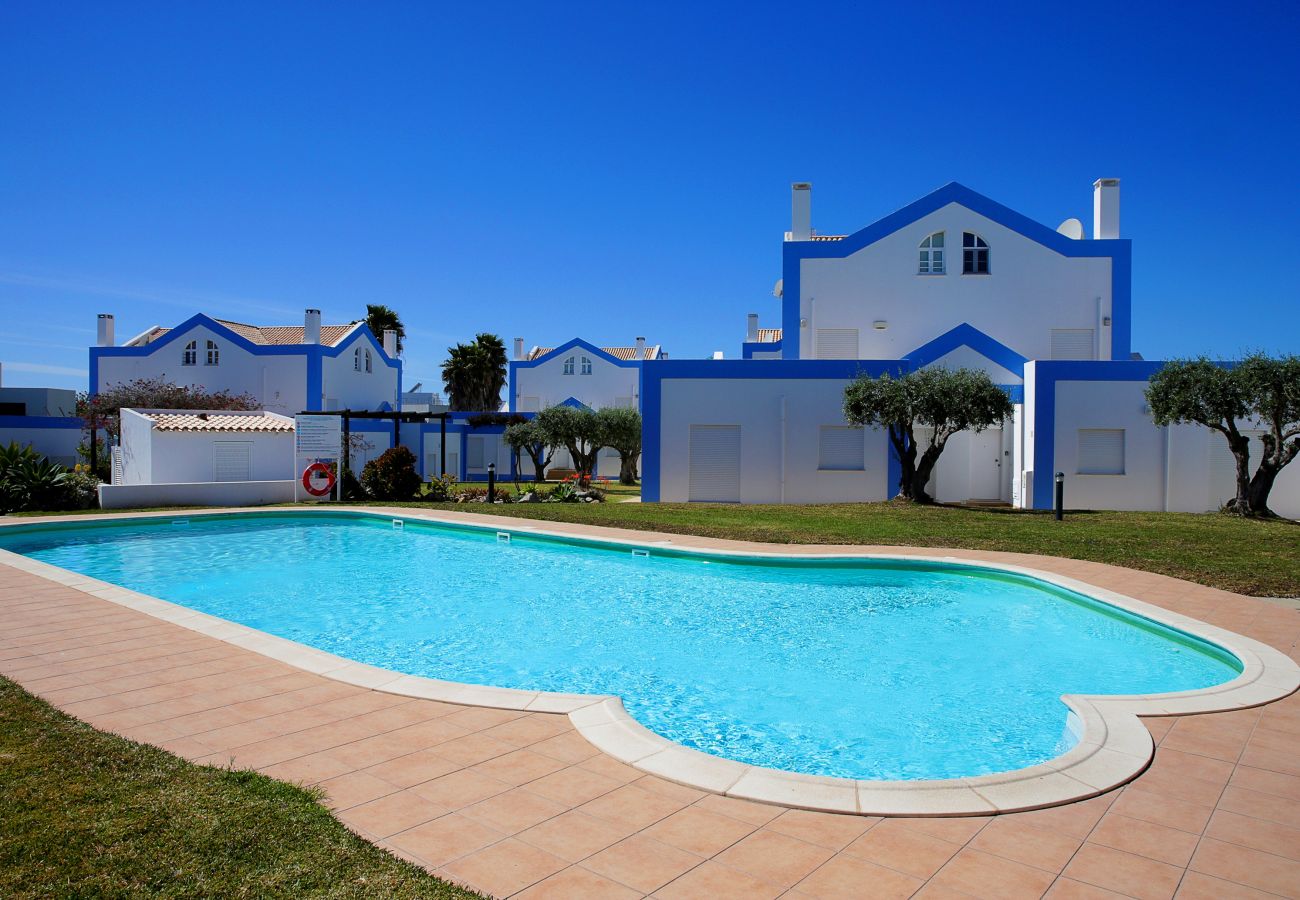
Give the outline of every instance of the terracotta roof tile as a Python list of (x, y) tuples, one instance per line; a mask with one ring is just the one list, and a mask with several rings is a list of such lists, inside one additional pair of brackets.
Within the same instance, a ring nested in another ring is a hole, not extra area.
[[(630, 361), (636, 359), (636, 347), (605, 347), (599, 348), (604, 352), (620, 360)], [(538, 347), (533, 349), (528, 358), (530, 360), (536, 360), (554, 351), (554, 347)], [(643, 360), (655, 360), (658, 349), (658, 345), (646, 345)]]
[(758, 342), (764, 343), (781, 341), (783, 333), (783, 329), (777, 328), (760, 328), (758, 331)]
[(847, 235), (812, 235), (809, 240), (822, 242), (835, 241), (842, 241)]
[[(226, 320), (217, 319), (218, 322), (252, 343), (259, 345), (294, 345), (303, 343), (304, 326), (258, 326)], [(336, 346), (355, 327), (354, 323), (345, 325), (321, 325), (321, 343), (327, 346)], [(150, 343), (172, 329), (158, 327), (149, 333), (144, 343)]]
[(179, 411), (174, 413), (160, 412), (145, 412), (141, 414), (153, 420), (157, 431), (177, 432), (262, 433), (293, 433), (294, 421), (286, 417), (262, 412), (235, 413)]

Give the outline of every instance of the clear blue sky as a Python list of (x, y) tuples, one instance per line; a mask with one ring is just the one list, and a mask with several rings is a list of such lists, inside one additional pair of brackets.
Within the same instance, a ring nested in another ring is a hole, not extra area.
[(624, 345), (641, 333), (679, 357), (737, 353), (747, 311), (778, 325), (774, 297), (792, 179), (814, 182), (814, 225), (823, 232), (850, 232), (954, 179), (1051, 226), (1072, 215), (1090, 224), (1093, 179), (1123, 178), (1122, 234), (1134, 240), (1134, 346), (1148, 358), (1204, 352), (1227, 357), (1251, 347), (1300, 352), (1300, 217), (1299, 8), (1295, 3), (1053, 4), (734, 5), (600, 4), (71, 4), (12, 1), (0, 6), (0, 352), (6, 383), (83, 387), (96, 312), (115, 312), (119, 341), (153, 324), (174, 324), (197, 311), (258, 324), (298, 324), (304, 306), (322, 307), (327, 323), (361, 318), (367, 301), (393, 305), (408, 323), (407, 381), (434, 385), (447, 345), (483, 330), (546, 345), (576, 336)]

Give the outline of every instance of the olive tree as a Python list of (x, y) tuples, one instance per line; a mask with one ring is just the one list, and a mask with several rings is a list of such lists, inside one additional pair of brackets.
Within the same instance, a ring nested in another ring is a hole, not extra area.
[(546, 471), (554, 455), (554, 446), (548, 442), (536, 419), (510, 424), (503, 433), (503, 438), (516, 454), (524, 453), (531, 459), (534, 468), (535, 478), (539, 483), (545, 481)]
[(550, 446), (566, 448), (569, 452), (575, 469), (584, 480), (589, 479), (595, 469), (598, 453), (606, 445), (602, 423), (597, 413), (589, 409), (558, 405), (541, 410), (533, 419), (543, 440)]
[(619, 484), (632, 485), (637, 484), (638, 472), (638, 462), (642, 448), (642, 417), (636, 409), (629, 407), (610, 407), (599, 410), (597, 416), (601, 423), (605, 444), (619, 453), (620, 459)]
[[(899, 496), (920, 503), (930, 503), (934, 500), (925, 489), (948, 440), (956, 433), (967, 430), (978, 432), (999, 424), (1012, 415), (1013, 408), (1010, 398), (985, 372), (967, 369), (952, 370), (936, 367), (896, 376), (885, 373), (875, 379), (862, 374), (846, 387), (843, 407), (846, 421), (853, 425), (887, 429), (890, 444), (901, 465)], [(932, 430), (930, 443), (919, 455), (915, 432), (918, 425)]]
[[(1235, 459), (1236, 495), (1224, 504), (1225, 511), (1240, 515), (1272, 517), (1267, 500), (1278, 473), (1300, 453), (1300, 356), (1273, 358), (1255, 352), (1235, 365), (1221, 365), (1204, 357), (1169, 361), (1152, 376), (1145, 393), (1155, 425), (1195, 423), (1223, 434)], [(1240, 430), (1245, 422), (1264, 429), (1260, 437), (1264, 452), (1254, 473), (1250, 472), (1250, 438)]]

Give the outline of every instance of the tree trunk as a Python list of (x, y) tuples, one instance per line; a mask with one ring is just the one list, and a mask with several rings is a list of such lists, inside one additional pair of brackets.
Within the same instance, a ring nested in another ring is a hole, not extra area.
[(916, 448), (910, 429), (903, 426), (889, 425), (888, 435), (896, 456), (900, 463), (900, 476), (897, 496), (909, 500), (915, 500), (912, 492), (915, 472)]
[[(1249, 438), (1236, 433), (1226, 435), (1230, 449), (1234, 456), (1236, 472), (1236, 496), (1224, 506), (1224, 511), (1238, 515), (1249, 516), (1253, 514), (1251, 498), (1251, 478), (1249, 470)], [(1264, 494), (1265, 503), (1267, 499), (1267, 488)], [(1270, 487), (1272, 479), (1268, 482)]]
[(912, 498), (915, 502), (923, 504), (931, 504), (935, 501), (927, 492), (926, 487), (931, 478), (934, 467), (943, 449), (944, 444), (940, 443), (929, 446), (916, 465), (913, 474)]
[(545, 448), (543, 447), (540, 452), (532, 448), (526, 448), (529, 455), (534, 465), (535, 473), (534, 478), (536, 482), (540, 483), (545, 481), (545, 473), (548, 461), (545, 456)]
[(1261, 463), (1249, 484), (1248, 491), (1249, 515), (1272, 518), (1277, 516), (1268, 507), (1269, 494), (1279, 470), (1266, 458)]
[(638, 476), (637, 465), (639, 453), (632, 454), (620, 454), (620, 468), (619, 483), (626, 485), (636, 485)]

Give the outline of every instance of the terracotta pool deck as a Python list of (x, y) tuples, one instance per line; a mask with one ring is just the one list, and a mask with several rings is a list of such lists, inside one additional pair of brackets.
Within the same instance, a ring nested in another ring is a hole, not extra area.
[[(564, 715), (469, 707), (384, 693), (334, 681), (0, 563), (0, 673), (95, 727), (151, 743), (198, 762), (256, 768), (268, 775), (322, 786), (339, 818), (356, 832), (439, 875), (499, 897), (999, 897), (1300, 897), (1300, 694), (1252, 710), (1143, 720), (1158, 743), (1152, 766), (1128, 785), (1089, 800), (1031, 812), (964, 818), (882, 818), (809, 812), (727, 798), (674, 784), (613, 760), (582, 739)], [(1027, 566), (1080, 579), (1246, 635), (1298, 658), (1300, 611), (1160, 576), (1093, 563), (1019, 554), (943, 551), (954, 557)], [(751, 544), (672, 537), (696, 547), (745, 549)], [(645, 534), (604, 529), (600, 533), (643, 539)], [(828, 548), (781, 547), (792, 554)], [(465, 521), (501, 522), (467, 514)], [(585, 531), (552, 523), (553, 530)]]

